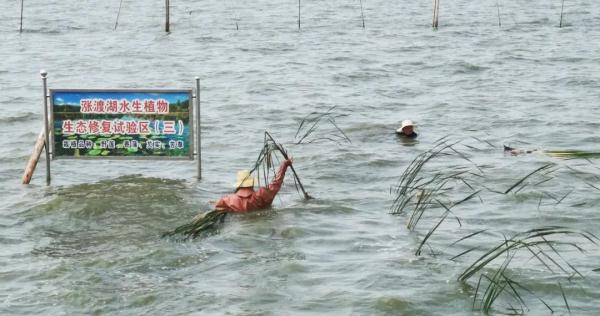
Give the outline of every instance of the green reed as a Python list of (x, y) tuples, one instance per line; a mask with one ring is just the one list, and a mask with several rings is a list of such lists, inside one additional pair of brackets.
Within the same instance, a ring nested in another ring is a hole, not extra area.
[(342, 129), (341, 129), (336, 122), (336, 118), (343, 116), (334, 113), (335, 105), (324, 112), (311, 112), (302, 119), (296, 131), (294, 138), (296, 144), (307, 144), (321, 142), (332, 142), (339, 145), (344, 142), (351, 143), (350, 139)]
[[(519, 304), (519, 308), (509, 307), (511, 311), (522, 311), (528, 307), (523, 297), (524, 292), (532, 295), (539, 299), (551, 312), (555, 311), (544, 300), (509, 276), (507, 271), (517, 254), (522, 252), (529, 253), (531, 257), (553, 275), (560, 273), (570, 279), (575, 276), (584, 277), (567, 259), (563, 252), (572, 249), (585, 253), (581, 242), (589, 242), (597, 246), (598, 238), (590, 232), (577, 230), (561, 226), (549, 226), (529, 230), (515, 234), (511, 238), (507, 238), (494, 247), (487, 250), (459, 275), (458, 280), (462, 282), (466, 281), (475, 275), (479, 274), (478, 280), (473, 301), (473, 308), (488, 314), (499, 297), (503, 295), (515, 303)], [(566, 309), (570, 312), (570, 307), (564, 290), (559, 281), (558, 286), (565, 304)], [(455, 259), (478, 248), (474, 247), (452, 258)], [(505, 258), (498, 268), (494, 268), (496, 261), (503, 257)], [(494, 271), (492, 278), (486, 271)], [(484, 291), (482, 283), (488, 283)], [(515, 265), (522, 266), (521, 261)], [(484, 293), (479, 296), (480, 290)]]
[[(570, 283), (573, 278), (584, 278), (584, 274), (570, 262), (567, 252), (574, 250), (584, 254), (584, 243), (598, 244), (598, 238), (590, 232), (562, 226), (547, 226), (516, 233), (491, 247), (483, 245), (471, 246), (448, 259), (455, 261), (461, 261), (468, 256), (472, 261), (456, 279), (464, 284), (477, 277), (473, 300), (473, 309), (487, 314), (497, 309), (501, 302), (507, 303), (506, 312), (510, 314), (524, 314), (529, 310), (528, 299), (533, 298), (545, 306), (552, 313), (561, 309), (570, 313), (571, 309), (565, 289), (560, 281), (554, 287), (563, 300), (563, 306), (551, 306), (539, 295), (525, 286), (524, 282), (520, 281), (515, 268), (534, 265), (543, 267), (543, 272), (548, 273), (554, 277), (566, 278)], [(554, 163), (546, 163), (519, 177), (508, 188), (496, 189), (487, 187), (486, 184), (494, 182), (491, 175), (484, 174), (482, 168), (473, 162), (465, 152), (457, 149), (460, 142), (450, 142), (447, 136), (435, 142), (431, 149), (417, 155), (404, 170), (395, 186), (390, 188), (390, 193), (394, 195), (390, 214), (400, 214), (410, 209), (407, 226), (408, 230), (415, 230), (419, 222), (424, 218), (435, 218), (418, 245), (415, 255), (419, 257), (426, 245), (435, 254), (429, 242), (437, 230), (452, 217), (456, 219), (458, 226), (463, 227), (456, 207), (477, 197), (483, 204), (482, 193), (489, 192), (505, 195), (517, 195), (526, 188), (532, 190), (555, 178), (555, 173), (560, 167)], [(469, 164), (442, 168), (429, 166), (436, 160), (454, 157)], [(554, 200), (553, 204), (558, 205), (571, 195), (573, 189), (559, 195), (550, 192), (540, 191), (539, 209), (543, 197), (547, 196)], [(449, 244), (446, 248), (451, 248), (490, 231), (488, 228), (470, 233)], [(449, 198), (446, 193), (457, 190), (457, 184), (461, 184), (460, 191), (471, 190), (465, 197), (456, 200)], [(560, 151), (561, 155), (577, 155), (582, 153), (575, 151)], [(585, 183), (597, 191), (600, 187), (589, 181)], [(476, 146), (464, 145), (466, 149), (479, 150)], [(494, 144), (481, 140), (475, 139), (494, 148)], [(522, 262), (523, 256), (530, 256), (529, 260)], [(600, 273), (600, 267), (591, 271)], [(589, 157), (589, 151), (584, 154)]]

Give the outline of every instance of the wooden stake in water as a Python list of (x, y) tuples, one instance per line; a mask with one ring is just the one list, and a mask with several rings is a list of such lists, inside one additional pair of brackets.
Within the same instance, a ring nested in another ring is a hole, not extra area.
[(20, 21), (20, 33), (22, 33), (23, 29), (23, 16), (24, 4), (24, 0), (21, 0), (21, 4)]
[(41, 153), (45, 146), (45, 139), (46, 133), (44, 132), (44, 128), (42, 128), (36, 142), (32, 153), (25, 169), (22, 179), (22, 184), (29, 184), (30, 182), (38, 162), (41, 155)]
[(436, 29), (438, 28), (439, 10), (439, 0), (434, 0), (434, 6), (432, 27)]
[(298, 0), (298, 30), (300, 30), (301, 26), (301, 0)]
[(114, 30), (118, 29), (117, 28), (120, 14), (123, 2), (123, 0), (121, 0), (120, 3), (118, 12), (115, 24)]
[(501, 27), (501, 20), (500, 11), (499, 4), (499, 0), (496, 0), (497, 7), (498, 21), (498, 26)]
[(362, 26), (364, 30), (365, 26), (364, 14), (362, 0), (360, 0), (361, 15), (362, 21)]
[(562, 28), (563, 16), (564, 4), (564, 0), (562, 0), (561, 10), (560, 19), (559, 28)]
[(165, 30), (165, 32), (169, 33), (170, 31), (170, 23), (169, 19), (170, 15), (169, 9), (170, 11), (170, 0), (165, 0), (166, 12)]

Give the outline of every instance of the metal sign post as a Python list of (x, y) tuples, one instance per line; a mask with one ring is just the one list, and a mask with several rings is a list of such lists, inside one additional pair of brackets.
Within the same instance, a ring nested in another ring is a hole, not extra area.
[(44, 111), (44, 122), (45, 146), (46, 168), (46, 184), (50, 186), (51, 180), (50, 157), (50, 153), (49, 151), (50, 147), (49, 138), (48, 127), (49, 129), (48, 122), (48, 104), (47, 81), (47, 73), (45, 70), (41, 70), (40, 72), (43, 83), (43, 89)]
[(197, 178), (200, 179), (202, 178), (201, 155), (201, 135), (200, 112), (200, 78), (195, 76), (196, 86), (196, 123), (197, 155)]

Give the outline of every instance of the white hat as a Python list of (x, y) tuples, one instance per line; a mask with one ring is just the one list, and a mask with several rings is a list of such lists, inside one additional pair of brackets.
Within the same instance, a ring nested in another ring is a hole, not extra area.
[(237, 180), (235, 184), (236, 189), (237, 188), (254, 187), (254, 178), (250, 175), (250, 171), (246, 170), (242, 170), (237, 172)]
[(410, 120), (403, 120), (401, 123), (401, 127), (397, 129), (397, 131), (395, 132), (402, 133), (403, 128), (409, 126), (413, 126), (414, 128), (415, 124)]

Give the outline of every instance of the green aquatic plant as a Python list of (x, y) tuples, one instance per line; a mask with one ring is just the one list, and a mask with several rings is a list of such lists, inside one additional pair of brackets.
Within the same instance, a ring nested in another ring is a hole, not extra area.
[[(433, 201), (443, 192), (455, 188), (448, 185), (451, 183), (459, 183), (465, 185), (469, 190), (477, 192), (457, 202), (449, 202), (450, 208), (467, 201), (476, 196), (482, 190), (478, 190), (472, 185), (471, 176), (480, 177), (482, 172), (480, 168), (475, 164), (465, 155), (453, 147), (459, 142), (449, 143), (443, 138), (436, 142), (432, 148), (416, 156), (405, 169), (396, 185), (390, 188), (390, 193), (395, 195), (391, 209), (391, 214), (400, 214), (404, 212), (405, 208), (413, 203), (413, 213), (410, 218), (408, 227), (413, 228), (421, 217), (422, 213), (430, 206), (440, 204)], [(468, 162), (468, 166), (460, 166), (443, 170), (429, 171), (425, 168), (428, 163), (435, 159), (448, 156), (456, 156)], [(477, 169), (475, 172), (473, 168)]]
[[(549, 310), (553, 312), (552, 308), (537, 295), (510, 277), (507, 272), (516, 255), (522, 252), (528, 253), (549, 272), (553, 274), (562, 274), (570, 279), (575, 276), (584, 277), (566, 258), (563, 252), (571, 248), (583, 253), (584, 249), (580, 244), (576, 242), (578, 238), (596, 245), (599, 239), (591, 232), (576, 230), (561, 226), (548, 226), (529, 230), (515, 234), (510, 238), (506, 238), (496, 246), (486, 251), (458, 276), (458, 280), (464, 282), (479, 273), (478, 280), (473, 301), (473, 308), (488, 314), (499, 297), (503, 295), (519, 304), (518, 310), (510, 304), (509, 310), (514, 311), (522, 310), (528, 307), (523, 298), (523, 291), (533, 295), (545, 305)], [(566, 308), (570, 313), (570, 307), (562, 285), (558, 283)], [(479, 248), (474, 247), (451, 259), (455, 259)], [(496, 262), (503, 257), (505, 258), (498, 268), (494, 268)], [(494, 271), (491, 277), (486, 271)], [(480, 289), (484, 293), (479, 297)], [(483, 283), (487, 284), (484, 291)]]
[(162, 238), (177, 236), (183, 236), (182, 240), (194, 239), (202, 235), (218, 229), (220, 223), (224, 221), (227, 214), (227, 211), (217, 210), (213, 210), (205, 213), (201, 213), (194, 217), (191, 222), (178, 227), (171, 231), (166, 232), (161, 235)]
[[(583, 248), (573, 242), (566, 242), (561, 240), (562, 236), (575, 236), (582, 237), (596, 245), (598, 238), (590, 232), (574, 230), (566, 227), (558, 226), (550, 226), (530, 230), (516, 234), (511, 238), (507, 239), (495, 247), (489, 250), (480, 257), (467, 268), (458, 278), (459, 281), (464, 281), (491, 263), (497, 258), (510, 251), (524, 249), (534, 254), (536, 259), (552, 272), (551, 266), (557, 267), (562, 271), (566, 273), (570, 272), (581, 275), (574, 267), (564, 260), (563, 264), (558, 263), (562, 260), (554, 260), (552, 253), (562, 259), (562, 256), (555, 246), (569, 246), (583, 253)], [(553, 237), (557, 239), (547, 239)], [(549, 261), (551, 265), (547, 265)]]
[[(570, 313), (571, 309), (563, 283), (556, 282), (553, 288), (561, 296), (563, 304), (559, 306), (552, 306), (546, 302), (542, 296), (529, 289), (519, 277), (520, 266), (541, 266), (544, 272), (550, 273), (553, 277), (567, 279), (570, 283), (575, 278), (585, 277), (568, 259), (567, 252), (575, 250), (584, 253), (582, 242), (589, 242), (596, 245), (599, 239), (590, 232), (559, 226), (548, 226), (528, 230), (515, 234), (490, 248), (479, 244), (462, 249), (459, 254), (451, 256), (450, 260), (460, 261), (467, 257), (476, 257), (458, 277), (458, 281), (469, 285), (477, 277), (474, 289), (473, 309), (488, 314), (503, 304), (507, 303), (506, 312), (510, 314), (525, 314), (529, 309), (529, 300), (533, 298), (552, 312), (563, 310)], [(474, 163), (466, 152), (458, 150), (460, 142), (452, 142), (446, 136), (433, 144), (432, 148), (416, 156), (404, 170), (397, 184), (389, 190), (394, 196), (391, 210), (391, 214), (401, 214), (409, 210), (407, 228), (411, 230), (416, 230), (418, 223), (425, 218), (432, 224), (419, 243), (414, 255), (419, 256), (426, 246), (436, 255), (430, 242), (437, 231), (453, 217), (462, 228), (462, 222), (457, 211), (458, 206), (477, 197), (483, 202), (481, 192), (489, 191), (504, 195), (517, 194), (526, 188), (535, 188), (555, 178), (555, 173), (560, 167), (554, 163), (546, 163), (517, 178), (508, 186), (498, 190), (489, 189), (484, 185), (492, 180), (491, 175), (485, 175), (481, 167)], [(543, 196), (548, 196), (554, 200), (553, 204), (558, 205), (574, 192), (570, 190), (559, 195), (552, 192), (541, 191), (539, 205)], [(465, 235), (445, 248), (450, 249), (459, 243), (463, 243), (490, 230), (482, 229)], [(471, 190), (464, 198), (458, 200), (450, 198), (450, 192), (463, 192)], [(590, 157), (590, 152), (562, 151), (561, 155), (569, 154)], [(600, 186), (586, 182), (592, 188), (600, 191)], [(453, 165), (449, 167), (446, 158), (453, 158)], [(456, 160), (468, 162), (466, 165), (456, 164)], [(479, 149), (469, 145), (464, 147), (474, 150)], [(600, 268), (596, 268), (592, 272), (600, 272)], [(528, 256), (530, 257), (526, 262), (521, 261)]]
[[(337, 125), (336, 120), (340, 115), (333, 112), (336, 107), (335, 105), (324, 112), (312, 112), (302, 119), (298, 127), (294, 138), (296, 144), (306, 144), (327, 141), (339, 144), (343, 142), (351, 143), (350, 139), (341, 128)], [(330, 128), (323, 128), (324, 123), (329, 123)], [(323, 132), (317, 135), (317, 130)]]
[(544, 153), (545, 154), (552, 157), (561, 158), (600, 158), (600, 152), (596, 152), (577, 150), (545, 150)]
[(555, 166), (556, 165), (552, 163), (548, 163), (543, 166), (536, 169), (525, 176), (519, 180), (510, 187), (505, 191), (502, 193), (507, 194), (520, 185), (527, 179), (535, 174), (536, 174), (542, 171), (550, 169), (550, 168)]
[[(446, 138), (442, 138), (429, 150), (417, 155), (406, 168), (400, 178), (397, 185), (390, 189), (390, 193), (395, 194), (391, 209), (391, 214), (402, 214), (407, 207), (413, 207), (406, 226), (410, 230), (414, 230), (429, 208), (441, 208), (445, 211), (439, 217), (435, 225), (429, 229), (416, 250), (415, 255), (421, 255), (422, 249), (435, 232), (450, 215), (457, 221), (458, 225), (462, 226), (460, 218), (452, 209), (457, 206), (479, 196), (481, 189), (477, 189), (470, 178), (472, 176), (481, 176), (482, 170), (462, 152), (458, 151), (455, 147), (459, 142), (450, 143)], [(427, 168), (428, 163), (436, 159), (450, 156), (455, 156), (468, 163), (466, 166), (462, 165), (452, 168), (448, 168), (443, 171), (436, 169), (432, 171)], [(467, 196), (457, 201), (447, 200), (445, 192), (459, 189), (472, 191)]]

